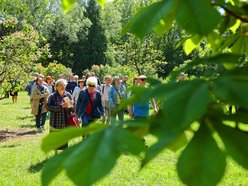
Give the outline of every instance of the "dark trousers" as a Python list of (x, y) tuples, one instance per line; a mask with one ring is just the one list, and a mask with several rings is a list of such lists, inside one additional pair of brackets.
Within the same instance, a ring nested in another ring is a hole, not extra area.
[(93, 119), (92, 121), (86, 113), (84, 113), (81, 119), (82, 119), (82, 127), (86, 127), (87, 126), (91, 123), (95, 121)]
[(45, 124), (47, 112), (43, 113), (41, 113), (36, 115), (36, 127), (39, 128), (42, 126), (46, 125)]

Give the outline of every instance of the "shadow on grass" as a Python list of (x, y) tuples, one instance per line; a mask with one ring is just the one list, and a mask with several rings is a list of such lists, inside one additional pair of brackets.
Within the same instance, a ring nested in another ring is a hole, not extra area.
[(35, 130), (32, 131), (27, 131), (19, 133), (16, 135), (19, 136), (32, 135), (34, 135), (40, 132), (37, 131)]
[(14, 148), (18, 146), (20, 146), (20, 144), (17, 144), (13, 145), (5, 145), (0, 147), (1, 148)]
[(31, 109), (31, 107), (25, 107), (22, 109), (26, 110)]
[(30, 115), (26, 116), (17, 116), (16, 119), (21, 120), (23, 120), (33, 118), (33, 121), (34, 119), (35, 121), (34, 116)]
[(22, 125), (18, 126), (21, 128), (36, 128), (35, 123), (34, 124), (30, 124)]
[(48, 160), (49, 159), (47, 159), (43, 160), (43, 161), (36, 164), (30, 166), (28, 170), (28, 172), (32, 173), (36, 173), (40, 171), (44, 166), (45, 164)]

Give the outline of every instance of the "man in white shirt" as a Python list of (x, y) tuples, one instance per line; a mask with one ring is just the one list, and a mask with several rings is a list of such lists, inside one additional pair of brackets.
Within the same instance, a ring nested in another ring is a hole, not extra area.
[(108, 92), (111, 86), (112, 86), (111, 83), (112, 77), (109, 75), (108, 75), (104, 77), (105, 83), (106, 84), (102, 84), (101, 91), (102, 96), (103, 104), (105, 110), (106, 118), (107, 116), (106, 120), (106, 123), (109, 124), (110, 120), (110, 110), (109, 101)]

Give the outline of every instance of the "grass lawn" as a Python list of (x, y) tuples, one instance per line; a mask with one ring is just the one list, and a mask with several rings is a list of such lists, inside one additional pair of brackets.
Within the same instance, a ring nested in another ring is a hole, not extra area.
[[(0, 186), (17, 186), (15, 185), (32, 186), (41, 185), (40, 174), (41, 176), (41, 170), (46, 161), (46, 158), (53, 155), (52, 153), (47, 155), (44, 154), (40, 149), (41, 138), (48, 133), (36, 133), (34, 117), (30, 113), (30, 108), (29, 99), (26, 92), (21, 92), (18, 98), (18, 102), (13, 104), (11, 98), (2, 100), (0, 100), (0, 181)], [(176, 165), (178, 153), (176, 153), (166, 150), (141, 170), (139, 170), (140, 164), (138, 158), (132, 156), (124, 155), (118, 160), (117, 165), (108, 176), (99, 181), (96, 185), (111, 185), (115, 186), (124, 185), (155, 185), (168, 185), (170, 186), (183, 185), (178, 178), (175, 165)], [(233, 161), (229, 159), (225, 175), (219, 185), (241, 185), (248, 186), (248, 171), (240, 167)], [(63, 172), (53, 181), (51, 185), (65, 186), (74, 185)], [(151, 136), (147, 136), (147, 142), (150, 143), (155, 139)], [(48, 125), (48, 120), (46, 124)]]

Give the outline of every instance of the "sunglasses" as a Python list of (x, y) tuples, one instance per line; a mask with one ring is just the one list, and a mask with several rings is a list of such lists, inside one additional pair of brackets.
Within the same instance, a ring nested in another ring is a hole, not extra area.
[(95, 85), (92, 85), (88, 84), (89, 87), (95, 87)]
[(139, 79), (142, 81), (146, 81), (146, 79)]

